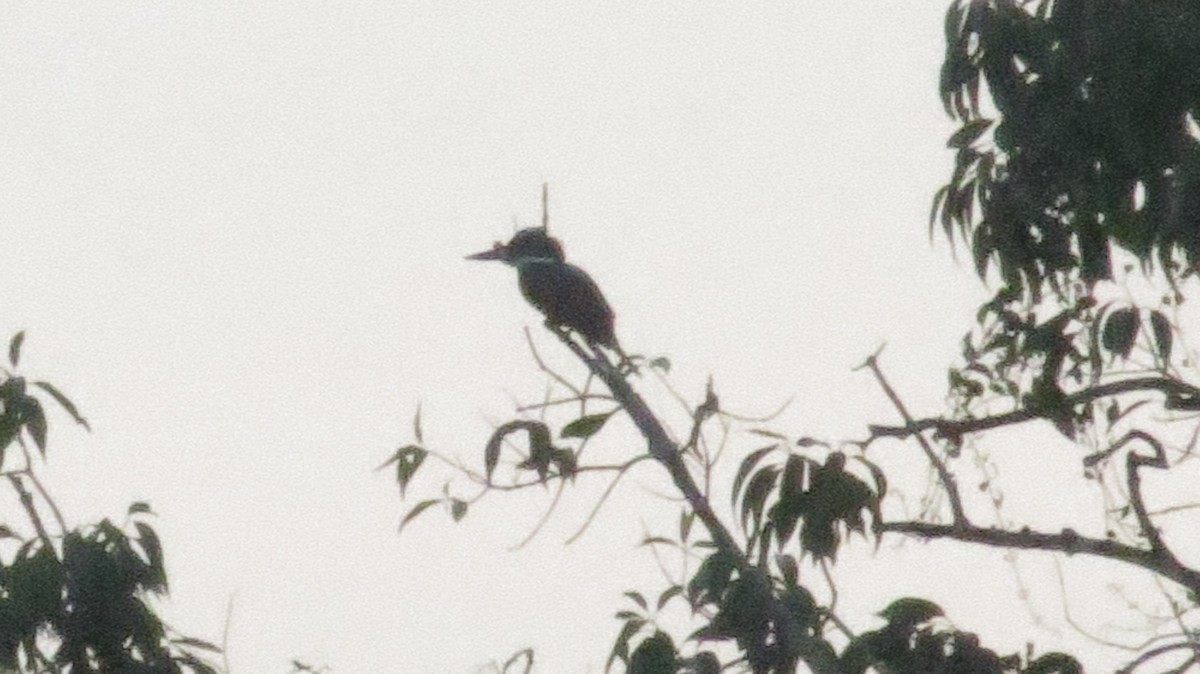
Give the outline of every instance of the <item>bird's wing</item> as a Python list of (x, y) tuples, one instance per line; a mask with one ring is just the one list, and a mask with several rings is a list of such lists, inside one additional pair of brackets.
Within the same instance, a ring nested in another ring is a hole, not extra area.
[(520, 265), (519, 276), (521, 289), (526, 299), (543, 313), (551, 323), (576, 330), (588, 339), (606, 345), (611, 345), (615, 340), (613, 333), (613, 313), (599, 288), (586, 272), (573, 265), (552, 261), (536, 261)]

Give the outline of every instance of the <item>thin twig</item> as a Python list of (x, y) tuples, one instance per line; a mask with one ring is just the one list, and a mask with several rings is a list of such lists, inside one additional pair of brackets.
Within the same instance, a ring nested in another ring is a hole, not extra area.
[(535, 411), (539, 411), (553, 407), (570, 404), (578, 403), (581, 399), (588, 400), (594, 400), (608, 402), (614, 401), (613, 397), (609, 395), (593, 393), (565, 398), (548, 400), (540, 403), (521, 405), (516, 406), (516, 411), (520, 413)]
[(225, 619), (222, 632), (222, 636), (221, 649), (224, 674), (230, 674), (232, 671), (229, 661), (229, 651), (228, 647), (230, 630), (233, 616), (233, 608), (236, 592), (231, 594), (227, 603)]
[(603, 504), (605, 503), (629, 468), (647, 457), (643, 455), (634, 458), (627, 462), (612, 480), (601, 496), (597, 501), (579, 529), (570, 537), (566, 541), (567, 546), (571, 544), (584, 534), (594, 520)]
[[(936, 471), (949, 500), (954, 524), (964, 526), (968, 524), (954, 475), (946, 468), (945, 464), (936, 453), (926, 438), (919, 432), (915, 436), (927, 458)], [(906, 428), (914, 426), (913, 419), (903, 402), (889, 383), (879, 367), (877, 359), (882, 347), (869, 357), (856, 369), (869, 368), (886, 395), (904, 419)]]
[(546, 365), (542, 359), (534, 343), (530, 329), (527, 325), (524, 329), (524, 333), (533, 358), (540, 369), (578, 397), (582, 395), (582, 391), (557, 372)]
[(536, 537), (539, 532), (548, 521), (560, 500), (565, 490), (567, 484), (567, 480), (563, 480), (558, 483), (556, 492), (550, 504), (546, 509), (539, 521), (526, 537), (518, 543), (508, 549), (512, 551), (521, 549)]

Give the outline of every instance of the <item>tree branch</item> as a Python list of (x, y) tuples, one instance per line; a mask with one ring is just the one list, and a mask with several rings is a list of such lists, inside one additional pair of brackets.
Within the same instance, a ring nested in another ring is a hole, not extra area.
[[(593, 347), (590, 353), (564, 329), (551, 329), (586, 365), (590, 371), (606, 385), (646, 440), (650, 456), (665, 467), (673, 482), (707, 530), (715, 546), (736, 562), (739, 575), (744, 576), (752, 571), (752, 566), (726, 527), (713, 510), (707, 499), (688, 470), (679, 445), (671, 440), (661, 423), (638, 393), (634, 390), (618, 367), (612, 364), (600, 349)], [(840, 665), (821, 640), (805, 641), (799, 643), (800, 657), (815, 674), (834, 674), (840, 671)], [(771, 620), (780, 630), (793, 619), (778, 602), (771, 602)]]
[(881, 523), (877, 531), (901, 533), (927, 539), (945, 538), (1003, 548), (1028, 549), (1098, 556), (1139, 566), (1174, 581), (1194, 593), (1200, 593), (1200, 572), (1184, 566), (1170, 554), (1159, 550), (1139, 548), (1108, 539), (1099, 539), (1081, 536), (1071, 529), (1065, 529), (1060, 533), (1042, 533), (1025, 528), (1018, 531), (970, 525), (958, 526), (909, 521)]
[[(1044, 413), (1026, 407), (1006, 413), (979, 418), (958, 420), (936, 417), (914, 420), (902, 426), (872, 425), (868, 427), (872, 439), (883, 437), (908, 437), (929, 430), (935, 431), (938, 436), (954, 439), (969, 433), (974, 433), (1045, 417)], [(1163, 377), (1141, 377), (1111, 382), (1080, 390), (1065, 397), (1065, 406), (1072, 407), (1089, 403), (1102, 398), (1138, 391), (1158, 391), (1166, 394), (1166, 408), (1180, 410), (1200, 410), (1200, 388), (1177, 380)]]
[[(933, 466), (948, 497), (954, 523), (958, 525), (966, 525), (970, 523), (965, 514), (955, 477), (946, 467), (944, 463), (923, 435), (917, 432), (916, 437), (929, 462)], [(886, 379), (878, 365), (877, 358), (882, 348), (868, 357), (859, 368), (865, 367), (869, 368), (884, 392), (906, 422), (905, 428), (912, 427), (915, 422), (901, 399)]]

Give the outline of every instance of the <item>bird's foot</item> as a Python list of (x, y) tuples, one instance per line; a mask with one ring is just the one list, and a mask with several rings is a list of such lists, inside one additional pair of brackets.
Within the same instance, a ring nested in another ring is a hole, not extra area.
[(640, 375), (640, 363), (645, 362), (645, 357), (638, 354), (628, 355), (623, 352), (619, 354), (620, 358), (617, 364), (617, 370), (622, 376), (635, 375)]

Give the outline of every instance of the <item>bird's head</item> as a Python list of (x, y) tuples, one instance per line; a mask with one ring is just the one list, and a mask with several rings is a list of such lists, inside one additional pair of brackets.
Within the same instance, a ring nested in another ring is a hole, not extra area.
[(507, 244), (495, 243), (489, 250), (467, 256), (466, 259), (475, 260), (498, 260), (517, 267), (525, 262), (540, 260), (563, 262), (565, 258), (560, 242), (548, 234), (543, 228), (535, 227), (519, 230)]

